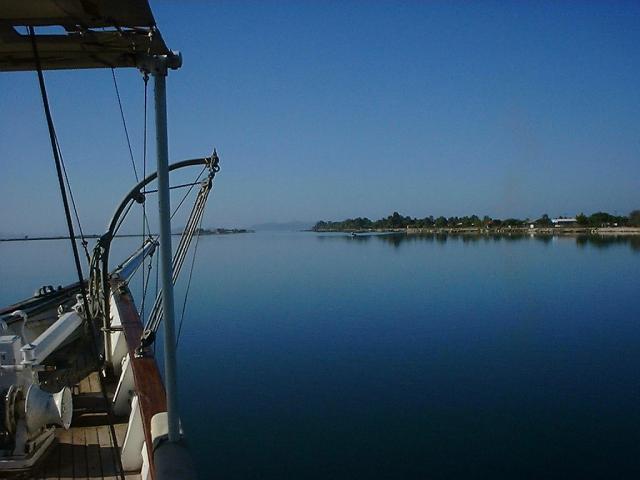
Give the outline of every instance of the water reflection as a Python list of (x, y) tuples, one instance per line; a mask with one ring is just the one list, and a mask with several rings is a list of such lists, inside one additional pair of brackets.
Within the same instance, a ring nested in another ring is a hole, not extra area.
[(585, 235), (580, 235), (576, 237), (576, 246), (583, 248), (586, 246), (591, 246), (600, 249), (607, 248), (613, 245), (617, 245), (628, 244), (633, 251), (640, 252), (640, 237), (636, 236), (617, 236), (613, 235), (609, 236)]
[(341, 241), (365, 243), (372, 241), (382, 242), (397, 248), (404, 244), (423, 242), (435, 242), (441, 244), (448, 242), (459, 241), (465, 244), (469, 244), (493, 242), (510, 242), (535, 241), (550, 244), (554, 239), (573, 240), (579, 248), (591, 247), (602, 249), (617, 246), (627, 245), (635, 252), (640, 252), (640, 236), (632, 235), (577, 235), (573, 236), (531, 235), (519, 233), (507, 234), (485, 234), (455, 233), (437, 232), (439, 233), (408, 234), (402, 233), (379, 233), (345, 234), (322, 234), (315, 237), (320, 241)]

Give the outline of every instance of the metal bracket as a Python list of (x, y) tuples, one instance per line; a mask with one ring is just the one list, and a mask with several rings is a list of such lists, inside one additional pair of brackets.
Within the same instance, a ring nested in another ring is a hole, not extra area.
[(182, 66), (182, 53), (173, 51), (166, 55), (140, 55), (137, 60), (138, 67), (144, 74), (150, 74), (155, 76), (159, 75), (166, 76), (168, 72), (168, 69), (176, 70)]
[(144, 357), (149, 355), (149, 349), (155, 341), (155, 331), (148, 329), (146, 329), (141, 336), (140, 341), (140, 345), (135, 351), (135, 357), (138, 358)]
[(103, 327), (100, 330), (103, 332), (110, 332), (108, 333), (115, 332), (120, 332), (124, 331), (123, 327), (121, 326), (111, 326), (107, 328)]

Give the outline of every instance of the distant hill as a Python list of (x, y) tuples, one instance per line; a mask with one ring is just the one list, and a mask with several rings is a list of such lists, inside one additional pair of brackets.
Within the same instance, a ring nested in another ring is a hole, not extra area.
[(250, 228), (257, 231), (295, 231), (308, 230), (312, 228), (315, 222), (311, 221), (293, 221), (289, 222), (270, 222), (253, 225)]

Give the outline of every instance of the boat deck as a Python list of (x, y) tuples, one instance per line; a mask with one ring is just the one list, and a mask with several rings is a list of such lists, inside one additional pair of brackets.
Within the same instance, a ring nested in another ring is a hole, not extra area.
[[(67, 431), (60, 427), (56, 431), (56, 444), (52, 446), (39, 466), (28, 478), (39, 479), (111, 479), (115, 480), (121, 478), (119, 466), (116, 458), (107, 414), (103, 411), (98, 372), (93, 372), (78, 384), (74, 389), (74, 414), (71, 428)], [(113, 420), (118, 446), (122, 445), (127, 430), (127, 418), (117, 418)], [(127, 473), (124, 477), (128, 480), (140, 480), (139, 473)]]

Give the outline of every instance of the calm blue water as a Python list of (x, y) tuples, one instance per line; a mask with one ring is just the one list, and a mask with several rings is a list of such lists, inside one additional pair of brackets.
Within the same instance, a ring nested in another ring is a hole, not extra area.
[[(637, 478), (640, 474), (640, 246), (637, 241), (596, 242), (571, 238), (533, 239), (392, 236), (355, 238), (336, 234), (292, 233), (255, 234), (202, 237), (179, 350), (182, 419), (204, 478), (248, 479), (317, 478)], [(30, 295), (39, 284), (72, 282), (73, 274), (66, 242), (0, 243), (0, 303), (5, 304)], [(127, 239), (116, 248), (123, 254), (138, 241)], [(183, 288), (179, 288), (177, 304), (180, 312)]]

